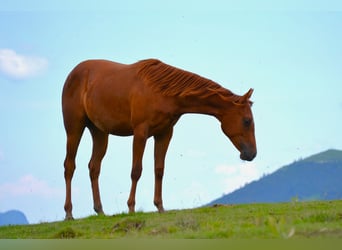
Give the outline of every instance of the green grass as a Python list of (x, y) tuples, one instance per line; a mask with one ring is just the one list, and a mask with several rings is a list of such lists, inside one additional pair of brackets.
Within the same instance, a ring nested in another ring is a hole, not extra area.
[(207, 239), (229, 238), (234, 239), (248, 239), (319, 238), (342, 238), (342, 201), (300, 202), (294, 201), (288, 203), (266, 204), (253, 204), (209, 207), (184, 210), (174, 210), (161, 214), (152, 212), (150, 213), (120, 214), (112, 216), (92, 216), (72, 221), (66, 221), (20, 226), (8, 226), (0, 227), (0, 238), (12, 239), (16, 238), (27, 239), (61, 239), (78, 238), (82, 239), (93, 238), (106, 239), (117, 238), (134, 239), (139, 238), (182, 239), (186, 238)]

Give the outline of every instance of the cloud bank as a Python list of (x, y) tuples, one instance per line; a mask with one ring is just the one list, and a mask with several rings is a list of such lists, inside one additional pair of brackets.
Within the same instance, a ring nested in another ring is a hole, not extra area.
[(32, 56), (28, 56), (19, 54), (13, 50), (9, 49), (0, 49), (0, 73), (8, 77), (16, 79), (24, 79), (32, 77), (38, 75), (44, 71), (48, 67), (48, 63), (47, 59), (40, 57)]
[(63, 194), (63, 190), (56, 188), (50, 187), (46, 181), (38, 179), (30, 174), (21, 177), (21, 178), (13, 182), (8, 182), (0, 185), (0, 200), (7, 197), (20, 196), (37, 196), (44, 197), (48, 198), (62, 196)]

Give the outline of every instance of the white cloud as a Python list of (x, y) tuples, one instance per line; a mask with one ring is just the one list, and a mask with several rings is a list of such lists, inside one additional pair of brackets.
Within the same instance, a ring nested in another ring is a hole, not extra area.
[(63, 190), (56, 188), (50, 187), (48, 183), (33, 176), (29, 174), (24, 176), (13, 182), (4, 183), (0, 185), (0, 200), (3, 198), (17, 196), (15, 197), (22, 196), (30, 196), (51, 197), (55, 197), (63, 195)]
[(245, 184), (257, 179), (261, 177), (261, 174), (254, 163), (250, 162), (242, 162), (244, 163), (233, 165), (220, 165), (215, 168), (215, 172), (218, 174), (223, 175), (224, 189), (224, 193), (229, 193), (245, 185)]
[(47, 67), (48, 63), (47, 59), (41, 57), (21, 55), (10, 49), (0, 49), (0, 72), (9, 77), (17, 79), (22, 79), (34, 76), (39, 74), (44, 71)]

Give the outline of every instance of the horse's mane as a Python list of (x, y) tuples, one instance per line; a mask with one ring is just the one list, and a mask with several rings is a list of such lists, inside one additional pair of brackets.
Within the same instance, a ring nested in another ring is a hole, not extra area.
[(193, 73), (168, 65), (156, 59), (148, 59), (137, 62), (138, 70), (138, 75), (155, 91), (167, 96), (177, 96), (181, 97), (196, 96), (202, 98), (217, 94), (224, 98), (237, 99), (241, 97), (234, 94), (213, 81), (210, 80)]

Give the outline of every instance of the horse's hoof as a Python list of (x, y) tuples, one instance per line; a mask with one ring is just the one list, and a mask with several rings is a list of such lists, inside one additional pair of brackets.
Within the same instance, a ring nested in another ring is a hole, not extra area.
[(97, 215), (101, 217), (105, 217), (106, 215), (102, 210), (101, 212), (97, 212)]
[(64, 220), (67, 221), (75, 220), (74, 219), (72, 215), (71, 215), (66, 215)]
[(100, 209), (94, 209), (98, 216), (99, 215), (104, 215), (104, 210), (103, 212), (102, 208), (98, 208)]

